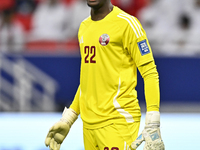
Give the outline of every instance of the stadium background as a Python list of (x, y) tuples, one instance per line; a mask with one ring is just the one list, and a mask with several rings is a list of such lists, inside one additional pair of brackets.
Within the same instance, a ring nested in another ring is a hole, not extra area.
[[(69, 106), (73, 98), (79, 83), (80, 62), (80, 58), (76, 35), (77, 31), (77, 25), (84, 16), (80, 16), (81, 10), (87, 12), (87, 6), (82, 5), (82, 1), (68, 0), (59, 0), (60, 5), (59, 9), (65, 6), (68, 12), (62, 11), (69, 14), (69, 22), (58, 21), (59, 24), (67, 24), (65, 36), (61, 38), (58, 32), (42, 31), (49, 23), (41, 24), (41, 30), (36, 30), (37, 21), (36, 12), (40, 8), (44, 14), (45, 7), (40, 7), (45, 0), (0, 0), (0, 73), (0, 150), (47, 150), (44, 144), (44, 140), (50, 126), (58, 120), (64, 107)], [(200, 21), (198, 22), (200, 14), (199, 0), (113, 0), (113, 3), (135, 16), (139, 19), (146, 30), (152, 48), (160, 77), (161, 99), (161, 130), (166, 149), (175, 150), (198, 149), (199, 132), (200, 122), (200, 94), (199, 90), (200, 84), (199, 78), (200, 74), (199, 64), (200, 66), (200, 42), (199, 38), (200, 32)], [(80, 117), (72, 128), (67, 138), (63, 144), (61, 150), (68, 149), (83, 150), (82, 131), (82, 123)], [(138, 73), (138, 97), (142, 112), (141, 130), (144, 124), (145, 108), (145, 102), (143, 90), (143, 82), (141, 77)], [(54, 30), (56, 25), (48, 28)], [(12, 26), (11, 33), (8, 26)], [(51, 14), (53, 19), (56, 13)], [(80, 14), (77, 16), (72, 16), (72, 14)], [(76, 20), (70, 20), (72, 18), (79, 18)]]

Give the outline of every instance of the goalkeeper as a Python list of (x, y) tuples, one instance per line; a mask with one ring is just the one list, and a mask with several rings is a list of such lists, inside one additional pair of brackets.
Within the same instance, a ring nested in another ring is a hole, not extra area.
[[(45, 141), (46, 146), (49, 146), (50, 150), (59, 150), (62, 143), (79, 114), (83, 122), (83, 134), (85, 150), (134, 150), (144, 141), (145, 143), (144, 150), (164, 150), (164, 146), (160, 132), (160, 117), (159, 108), (160, 102), (159, 79), (151, 48), (148, 41), (146, 34), (139, 21), (134, 17), (126, 13), (117, 7), (112, 5), (111, 0), (87, 0), (88, 7), (91, 7), (91, 15), (82, 22), (79, 28), (78, 38), (80, 47), (81, 60), (80, 83), (73, 101), (69, 108), (64, 109), (61, 119), (51, 127)], [(137, 97), (137, 92), (135, 88), (137, 84), (137, 68), (144, 79), (144, 88), (147, 110), (146, 115), (145, 128), (139, 136), (138, 135), (140, 124), (141, 113)]]

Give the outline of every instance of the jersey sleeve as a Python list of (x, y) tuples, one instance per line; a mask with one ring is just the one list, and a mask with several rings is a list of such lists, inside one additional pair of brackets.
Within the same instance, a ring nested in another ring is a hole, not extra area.
[(70, 106), (71, 110), (72, 108), (79, 116), (80, 112), (79, 102), (80, 94), (81, 94), (80, 91), (80, 84), (75, 95), (74, 100), (73, 100), (71, 105)]
[(160, 93), (159, 80), (159, 76), (157, 71), (156, 66), (154, 62), (149, 62), (151, 63), (148, 63), (139, 67), (138, 68), (139, 71), (143, 78), (144, 82), (144, 90), (146, 103), (147, 111), (159, 111), (160, 103)]
[(137, 67), (141, 66), (142, 65), (151, 61), (154, 61), (151, 48), (147, 38), (146, 33), (139, 21), (135, 17), (131, 16), (130, 21), (129, 19), (128, 24), (125, 32), (124, 35), (123, 41), (124, 49), (128, 51), (128, 52), (131, 56)]
[(147, 38), (146, 33), (142, 27), (140, 23), (135, 17), (131, 17), (131, 18), (124, 34), (123, 42), (124, 48), (130, 54), (140, 73), (143, 78), (144, 82), (144, 88), (146, 103), (147, 107), (147, 111), (159, 111), (160, 99), (160, 94), (158, 74), (154, 60), (151, 48)]

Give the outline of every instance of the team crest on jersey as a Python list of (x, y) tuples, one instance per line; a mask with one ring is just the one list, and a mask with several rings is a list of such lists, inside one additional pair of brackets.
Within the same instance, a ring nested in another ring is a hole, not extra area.
[(109, 43), (110, 39), (109, 35), (108, 34), (105, 34), (101, 35), (99, 39), (99, 43), (103, 46), (105, 46)]
[(150, 50), (146, 41), (147, 40), (143, 40), (143, 41), (137, 43), (140, 50), (142, 56), (146, 54), (150, 53)]

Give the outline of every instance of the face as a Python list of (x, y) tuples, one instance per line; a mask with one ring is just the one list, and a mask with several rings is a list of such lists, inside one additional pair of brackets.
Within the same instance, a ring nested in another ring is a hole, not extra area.
[(87, 0), (87, 4), (89, 7), (96, 8), (96, 9), (99, 8), (105, 4), (108, 0)]

